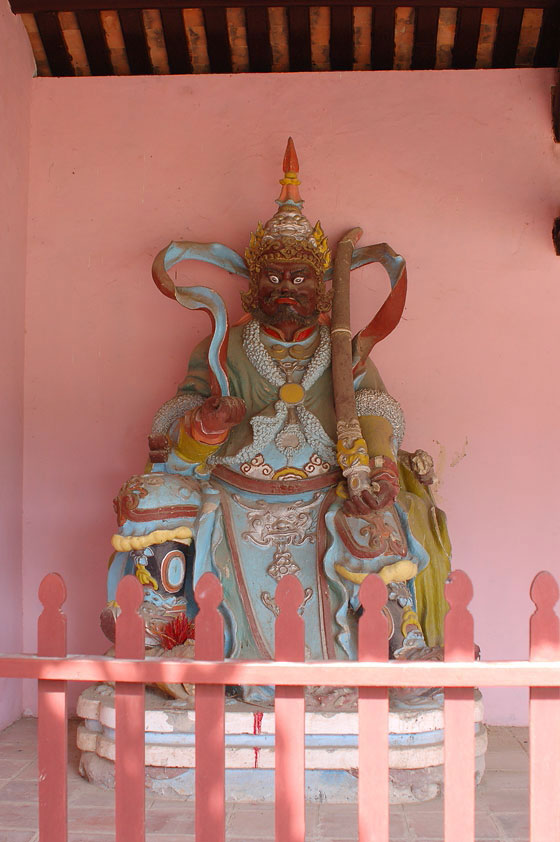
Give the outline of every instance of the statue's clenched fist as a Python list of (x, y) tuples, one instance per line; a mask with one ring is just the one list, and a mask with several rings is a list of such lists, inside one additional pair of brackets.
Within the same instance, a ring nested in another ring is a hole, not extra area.
[(361, 491), (361, 493), (351, 497), (344, 503), (343, 510), (347, 515), (355, 517), (366, 516), (372, 512), (385, 508), (393, 504), (399, 492), (399, 484), (398, 467), (393, 461), (385, 457), (381, 466), (377, 467), (372, 459), (371, 472), (371, 486)]
[(433, 458), (425, 451), (419, 449), (410, 455), (410, 466), (413, 471), (421, 483), (425, 485), (433, 484), (435, 479)]
[(227, 432), (242, 420), (246, 411), (245, 403), (241, 398), (231, 397), (212, 396), (206, 399), (202, 405), (196, 410), (195, 414), (196, 420), (205, 434), (212, 435), (219, 435)]

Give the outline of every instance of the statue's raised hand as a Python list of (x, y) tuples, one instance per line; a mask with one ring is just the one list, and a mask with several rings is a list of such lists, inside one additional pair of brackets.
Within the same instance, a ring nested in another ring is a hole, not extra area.
[(399, 485), (398, 466), (390, 459), (384, 456), (382, 465), (376, 466), (374, 458), (371, 463), (371, 486), (363, 490), (359, 494), (352, 496), (344, 503), (343, 510), (348, 516), (359, 517), (366, 516), (372, 512), (385, 508), (393, 504), (399, 492)]
[(226, 433), (243, 419), (246, 411), (245, 403), (241, 398), (215, 395), (207, 398), (196, 411), (195, 416), (197, 423), (204, 434), (212, 436)]

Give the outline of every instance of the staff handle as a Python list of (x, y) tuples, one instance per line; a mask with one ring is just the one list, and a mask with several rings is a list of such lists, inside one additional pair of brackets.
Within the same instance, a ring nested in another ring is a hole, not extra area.
[(333, 269), (333, 286), (334, 294), (331, 329), (332, 368), (334, 400), (337, 423), (337, 460), (347, 483), (350, 496), (357, 496), (363, 490), (370, 487), (369, 456), (357, 415), (352, 370), (352, 336), (350, 326), (350, 274), (353, 249), (363, 233), (361, 228), (356, 227), (347, 232), (338, 244)]

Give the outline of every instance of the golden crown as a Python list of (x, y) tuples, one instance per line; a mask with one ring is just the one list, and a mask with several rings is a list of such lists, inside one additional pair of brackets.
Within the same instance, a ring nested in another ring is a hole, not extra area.
[(263, 264), (268, 261), (279, 262), (292, 262), (300, 260), (311, 265), (318, 275), (322, 276), (329, 267), (331, 258), (327, 239), (318, 220), (308, 236), (302, 238), (294, 236), (291, 232), (291, 227), (286, 226), (286, 233), (282, 233), (280, 224), (273, 235), (267, 230), (268, 222), (264, 227), (259, 221), (256, 231), (251, 234), (250, 242), (245, 252), (245, 258), (251, 275), (258, 274)]

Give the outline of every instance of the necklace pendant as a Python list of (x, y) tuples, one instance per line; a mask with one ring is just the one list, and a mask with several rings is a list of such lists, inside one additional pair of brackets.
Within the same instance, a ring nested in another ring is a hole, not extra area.
[(279, 390), (278, 393), (280, 400), (289, 405), (295, 405), (299, 404), (303, 401), (305, 394), (305, 389), (298, 383), (289, 382), (282, 385)]

